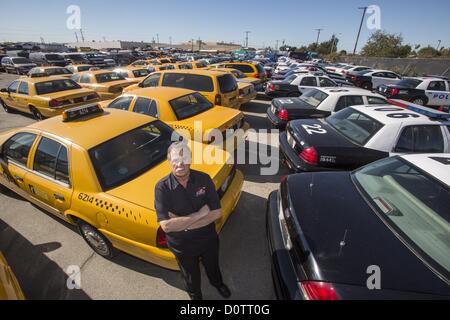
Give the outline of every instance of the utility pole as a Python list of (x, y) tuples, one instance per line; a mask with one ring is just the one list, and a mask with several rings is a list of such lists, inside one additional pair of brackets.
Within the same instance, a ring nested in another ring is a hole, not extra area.
[(278, 49), (279, 40), (276, 40), (276, 51), (277, 53)]
[(316, 44), (318, 47), (319, 43), (319, 42), (321, 31), (325, 30), (323, 29), (316, 29), (314, 30), (318, 32)]
[(200, 37), (199, 37), (198, 41), (199, 47), (199, 53), (201, 51), (202, 41)]
[(172, 37), (170, 35), (169, 40), (170, 45), (172, 45)]
[(82, 38), (82, 42), (86, 42), (85, 41), (84, 35), (82, 29), (80, 29), (80, 33)]
[(438, 40), (438, 45), (436, 49), (438, 52), (439, 50), (439, 48), (442, 41), (440, 40)]
[(194, 53), (194, 39), (191, 39), (192, 49), (192, 53)]
[(249, 41), (247, 40), (249, 40), (249, 36), (248, 36), (251, 31), (245, 31), (246, 36), (245, 47), (248, 48)]
[(79, 40), (78, 35), (76, 31), (75, 32), (76, 41), (78, 44)]
[(359, 29), (357, 37), (353, 54), (355, 55), (356, 54), (357, 46), (358, 44), (361, 31), (364, 20), (368, 7), (360, 7), (357, 9), (362, 10), (363, 10), (363, 13), (360, 26)]

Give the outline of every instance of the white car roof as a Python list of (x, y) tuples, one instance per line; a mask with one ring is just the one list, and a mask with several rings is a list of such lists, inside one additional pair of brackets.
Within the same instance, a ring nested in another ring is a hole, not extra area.
[(447, 186), (450, 186), (450, 154), (417, 154), (413, 155), (405, 155), (400, 157), (424, 171), (443, 183)]
[[(385, 125), (408, 122), (416, 124), (438, 124), (450, 125), (450, 119), (440, 121), (438, 122), (425, 115), (416, 112), (411, 110), (394, 105), (387, 104), (385, 105), (372, 105), (352, 106), (352, 108), (376, 120)], [(411, 117), (399, 118), (389, 117), (388, 115), (393, 113), (398, 114), (416, 114), (418, 117)], [(397, 111), (387, 112), (383, 112), (376, 110), (382, 108), (393, 108)], [(445, 113), (434, 110), (431, 111), (434, 113), (439, 114), (446, 115)], [(414, 106), (413, 104), (410, 105)]]
[(395, 73), (395, 72), (388, 70), (384, 70), (379, 69), (375, 70), (368, 70), (367, 74), (368, 73), (373, 73), (384, 72)]

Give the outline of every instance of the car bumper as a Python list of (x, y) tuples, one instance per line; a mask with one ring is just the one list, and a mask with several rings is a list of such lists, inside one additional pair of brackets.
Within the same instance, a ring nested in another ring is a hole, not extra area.
[(278, 192), (276, 190), (270, 194), (267, 204), (266, 213), (266, 230), (270, 256), (271, 258), (271, 265), (272, 277), (277, 299), (282, 300), (292, 300), (301, 298), (297, 284), (297, 277), (293, 263), (288, 250), (285, 248), (281, 232), (278, 207)]
[(256, 91), (244, 96), (240, 96), (239, 99), (239, 101), (241, 105), (251, 102), (251, 101), (256, 99), (257, 95), (257, 93)]
[(271, 108), (270, 106), (267, 111), (267, 120), (270, 126), (274, 128), (282, 129), (286, 129), (285, 128), (287, 124), (287, 121), (285, 121), (281, 120), (272, 113)]

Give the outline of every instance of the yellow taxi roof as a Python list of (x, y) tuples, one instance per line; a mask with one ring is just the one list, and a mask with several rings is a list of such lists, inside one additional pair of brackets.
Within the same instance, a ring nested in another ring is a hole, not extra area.
[(128, 95), (135, 95), (143, 97), (168, 101), (175, 99), (175, 98), (184, 96), (196, 92), (191, 90), (181, 88), (163, 87), (150, 87), (148, 88), (142, 88), (130, 91), (125, 94)]
[(87, 74), (96, 75), (100, 74), (113, 73), (113, 71), (109, 70), (95, 70), (91, 71), (84, 71), (79, 73), (80, 75)]
[(190, 69), (186, 70), (169, 70), (159, 71), (162, 73), (180, 73), (197, 74), (213, 76), (217, 76), (219, 74), (227, 74), (224, 72), (216, 71), (201, 69), (188, 70)]
[(54, 117), (44, 121), (31, 124), (28, 128), (37, 130), (63, 138), (87, 150), (122, 134), (156, 120), (153, 118), (139, 114), (126, 111), (111, 109), (106, 109), (103, 114), (90, 116), (71, 122), (63, 122), (62, 116)]

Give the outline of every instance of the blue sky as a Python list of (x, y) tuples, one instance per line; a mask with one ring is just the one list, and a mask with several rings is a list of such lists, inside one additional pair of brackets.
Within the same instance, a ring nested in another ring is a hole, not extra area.
[[(444, 47), (450, 47), (450, 0), (394, 0), (375, 0), (371, 1), (349, 0), (334, 1), (330, 0), (315, 1), (285, 0), (225, 0), (189, 0), (156, 1), (130, 0), (125, 1), (85, 0), (54, 0), (34, 1), (30, 0), (12, 1), (2, 0), (2, 18), (0, 22), (0, 41), (40, 41), (41, 36), (48, 42), (66, 42), (75, 41), (74, 32), (66, 28), (66, 21), (69, 16), (66, 12), (68, 5), (78, 5), (81, 9), (81, 22), (86, 39), (100, 41), (104, 37), (108, 40), (119, 40), (151, 41), (159, 34), (160, 41), (168, 43), (171, 36), (173, 43), (185, 42), (192, 38), (208, 41), (234, 41), (243, 44), (245, 30), (251, 31), (249, 43), (252, 47), (273, 46), (277, 40), (285, 40), (287, 44), (299, 46), (315, 42), (318, 33), (313, 29), (322, 28), (321, 40), (328, 40), (333, 33), (337, 34), (341, 33), (339, 49), (353, 50), (354, 44), (362, 13), (357, 7), (377, 4), (381, 9), (381, 28), (389, 32), (402, 34), (406, 43), (437, 46), (439, 39)], [(361, 35), (359, 50), (372, 32), (364, 26)]]

